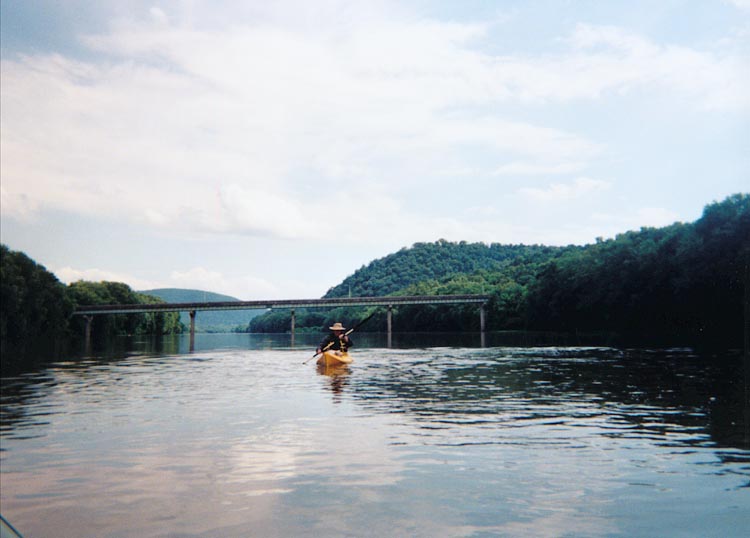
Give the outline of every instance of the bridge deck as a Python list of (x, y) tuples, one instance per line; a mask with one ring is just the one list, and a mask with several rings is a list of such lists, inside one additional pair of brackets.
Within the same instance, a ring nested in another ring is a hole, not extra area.
[(116, 314), (158, 312), (179, 312), (190, 311), (225, 310), (280, 309), (368, 306), (387, 306), (429, 304), (484, 304), (490, 299), (489, 295), (466, 294), (468, 295), (427, 295), (405, 296), (367, 297), (355, 297), (320, 299), (267, 300), (245, 301), (173, 303), (97, 305), (83, 305), (76, 308), (74, 315)]

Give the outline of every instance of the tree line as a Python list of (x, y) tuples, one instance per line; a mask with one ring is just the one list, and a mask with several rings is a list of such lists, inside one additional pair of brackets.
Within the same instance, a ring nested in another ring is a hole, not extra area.
[[(750, 284), (750, 194), (737, 194), (706, 206), (698, 221), (657, 228), (644, 228), (584, 246), (511, 245), (439, 241), (418, 243), (365, 265), (327, 292), (324, 297), (457, 294), (488, 294), (487, 330), (612, 331), (627, 339), (679, 344), (714, 343), (730, 346), (742, 345), (745, 302)], [(159, 303), (160, 298), (135, 292), (124, 283), (79, 281), (65, 286), (51, 273), (24, 254), (0, 244), (0, 341), (4, 363), (15, 353), (41, 342), (66, 342), (82, 337), (85, 320), (72, 314), (77, 305)], [(477, 306), (419, 306), (394, 308), (394, 325), (397, 331), (479, 331)], [(123, 334), (166, 334), (184, 331), (178, 312), (94, 316), (93, 337), (101, 339)], [(296, 329), (319, 332), (336, 321), (352, 324), (374, 309), (341, 308), (328, 310), (300, 309), (296, 311)], [(290, 312), (275, 311), (253, 318), (244, 332), (287, 332), (290, 327)], [(375, 317), (360, 330), (383, 331), (387, 322), (385, 308), (375, 308)]]
[[(489, 294), (487, 330), (606, 331), (616, 333), (626, 342), (648, 342), (679, 345), (714, 344), (733, 346), (742, 345), (745, 295), (750, 278), (750, 194), (737, 194), (706, 206), (701, 217), (693, 223), (677, 223), (660, 228), (646, 227), (585, 246), (508, 245), (441, 241), (416, 244), (364, 266), (327, 292), (325, 297), (452, 294)], [(480, 330), (476, 306), (418, 306), (394, 308), (394, 327), (400, 331), (455, 331)], [(353, 321), (369, 312), (359, 308), (296, 312), (296, 327), (319, 331), (335, 321)], [(289, 312), (273, 312), (253, 319), (246, 329), (251, 332), (283, 332), (289, 330)], [(384, 330), (386, 312), (381, 308), (363, 330)]]
[[(19, 360), (28, 352), (38, 347), (59, 346), (73, 342), (83, 336), (85, 320), (80, 316), (72, 316), (77, 305), (110, 304), (142, 304), (164, 302), (158, 297), (137, 293), (124, 283), (78, 281), (67, 286), (61, 283), (55, 275), (23, 253), (11, 250), (5, 245), (0, 245), (0, 341), (3, 363)], [(99, 340), (122, 334), (165, 334), (181, 332), (185, 327), (179, 322), (179, 313), (147, 313), (98, 316), (93, 317), (93, 336)]]

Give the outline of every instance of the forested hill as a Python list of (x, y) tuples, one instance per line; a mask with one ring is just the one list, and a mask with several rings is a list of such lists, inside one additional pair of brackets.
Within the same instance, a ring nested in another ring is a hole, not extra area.
[(424, 281), (439, 280), (462, 274), (471, 274), (481, 270), (488, 271), (499, 271), (513, 264), (539, 262), (556, 257), (566, 252), (582, 250), (581, 246), (557, 247), (534, 245), (510, 245), (460, 242), (456, 243), (441, 239), (432, 243), (416, 243), (410, 248), (403, 248), (397, 252), (376, 260), (357, 270), (340, 284), (330, 289), (326, 294), (326, 298), (351, 296), (381, 296), (393, 294)]
[[(66, 346), (82, 339), (86, 322), (83, 316), (73, 316), (74, 309), (80, 305), (129, 304), (150, 304), (160, 302), (158, 297), (137, 293), (124, 283), (103, 281), (99, 282), (77, 281), (66, 286), (59, 281), (56, 276), (22, 252), (14, 251), (2, 243), (0, 247), (0, 354), (2, 358), (2, 373), (34, 364), (36, 354), (52, 357), (65, 352)], [(158, 335), (178, 333), (183, 330), (176, 312), (157, 312), (94, 316), (92, 322), (93, 341), (100, 343), (115, 335)]]
[[(231, 331), (239, 327), (245, 327), (255, 317), (261, 314), (266, 310), (217, 310), (213, 311), (200, 311), (196, 317), (196, 330), (204, 332), (224, 332)], [(229, 302), (240, 301), (237, 298), (207, 291), (190, 289), (168, 288), (161, 288), (139, 292), (145, 294), (158, 297), (168, 303), (215, 302)], [(188, 312), (180, 312), (180, 321), (187, 326), (190, 322)]]
[[(742, 346), (745, 302), (750, 302), (750, 194), (735, 194), (720, 202), (709, 203), (698, 221), (622, 233), (615, 238), (583, 246), (552, 247), (437, 241), (433, 243), (419, 243), (366, 265), (329, 290), (325, 297), (417, 294), (485, 293), (492, 296), (487, 308), (487, 329), (492, 330), (521, 329), (563, 331), (605, 331), (625, 335), (626, 340), (689, 345), (699, 342), (733, 346)], [(393, 323), (396, 331), (478, 331), (476, 308), (414, 306), (395, 309)], [(354, 309), (325, 311), (297, 312), (297, 328), (318, 330), (336, 321), (351, 322), (365, 314)], [(289, 330), (289, 313), (273, 312), (254, 319), (247, 329), (253, 332), (275, 332)], [(364, 330), (384, 330), (385, 314), (380, 311)]]
[(208, 302), (223, 302), (240, 301), (237, 298), (207, 291), (190, 289), (170, 288), (155, 289), (139, 291), (141, 293), (158, 297), (168, 303)]

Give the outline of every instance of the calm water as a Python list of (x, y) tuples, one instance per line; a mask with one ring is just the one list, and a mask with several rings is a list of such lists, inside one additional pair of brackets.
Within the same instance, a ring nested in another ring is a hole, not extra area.
[(492, 337), (484, 349), (467, 337), (431, 346), (403, 337), (399, 349), (384, 349), (378, 340), (359, 340), (354, 365), (343, 371), (320, 371), (312, 362), (302, 365), (318, 337), (299, 337), (292, 348), (287, 337), (258, 338), (247, 335), (197, 335), (197, 351), (188, 354), (186, 340), (124, 342), (95, 357), (58, 362), (2, 381), (2, 514), (29, 538), (108, 537), (446, 536), (745, 536), (750, 525), (750, 453), (740, 357), (700, 357), (686, 350), (657, 351), (563, 346), (511, 347)]

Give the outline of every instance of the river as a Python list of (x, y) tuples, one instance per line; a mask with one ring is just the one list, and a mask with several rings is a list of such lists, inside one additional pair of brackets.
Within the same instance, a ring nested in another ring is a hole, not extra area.
[(383, 336), (359, 336), (352, 366), (344, 370), (321, 371), (309, 358), (319, 336), (266, 335), (198, 335), (192, 353), (185, 336), (156, 340), (124, 339), (86, 356), (74, 355), (2, 379), (0, 450), (0, 505), (4, 516), (28, 538), (133, 537), (213, 538), (323, 536), (389, 537), (590, 536), (634, 537), (745, 536), (750, 526), (750, 439), (741, 356), (700, 353), (685, 349), (627, 349), (559, 343), (542, 345), (522, 336), (490, 336), (482, 348), (477, 335), (435, 337), (395, 335), (394, 347), (384, 347)]

